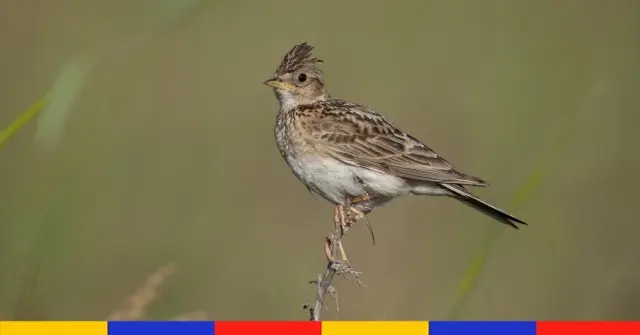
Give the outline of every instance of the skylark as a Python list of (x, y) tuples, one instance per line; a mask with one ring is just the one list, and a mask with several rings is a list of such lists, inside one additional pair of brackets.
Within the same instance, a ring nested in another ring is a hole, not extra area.
[[(417, 139), (395, 127), (387, 118), (365, 106), (335, 98), (327, 93), (323, 73), (317, 65), (323, 62), (312, 55), (313, 47), (305, 42), (295, 46), (285, 55), (273, 78), (263, 83), (273, 87), (280, 109), (276, 119), (275, 136), (278, 149), (296, 177), (305, 184), (308, 189), (336, 205), (334, 215), (336, 222), (346, 229), (377, 207), (399, 196), (413, 195), (447, 196), (460, 201), (505, 224), (517, 229), (518, 225), (527, 223), (476, 197), (467, 190), (466, 186), (488, 186), (485, 181), (458, 171), (447, 161)], [(344, 251), (340, 245), (344, 257)]]

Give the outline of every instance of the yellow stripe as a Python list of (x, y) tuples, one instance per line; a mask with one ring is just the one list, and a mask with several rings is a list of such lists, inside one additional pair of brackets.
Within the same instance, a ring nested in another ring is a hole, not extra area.
[(5, 129), (0, 131), (0, 147), (3, 145), (17, 132), (30, 121), (48, 104), (48, 100), (49, 96), (48, 95), (43, 98), (39, 100), (22, 113)]
[(68, 321), (37, 322), (27, 321), (4, 321), (0, 323), (0, 334), (3, 335), (107, 335), (107, 321), (88, 321), (84, 322)]
[(380, 321), (358, 321), (354, 322), (346, 321), (322, 321), (322, 335), (387, 335), (391, 334), (406, 335), (427, 335), (429, 327), (427, 321), (412, 322)]

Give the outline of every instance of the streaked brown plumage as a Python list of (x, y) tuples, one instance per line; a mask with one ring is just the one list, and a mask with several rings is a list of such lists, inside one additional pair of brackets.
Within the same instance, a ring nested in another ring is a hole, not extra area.
[(326, 91), (322, 72), (317, 66), (321, 61), (311, 55), (313, 47), (305, 42), (293, 47), (285, 56), (272, 79), (264, 83), (273, 87), (280, 106), (276, 122), (275, 135), (278, 148), (295, 175), (313, 192), (336, 204), (338, 212), (346, 207), (358, 214), (356, 220), (378, 206), (396, 197), (410, 194), (448, 196), (459, 200), (505, 224), (518, 229), (516, 223), (525, 224), (523, 221), (472, 195), (464, 186), (488, 186), (483, 180), (457, 171), (450, 163), (415, 138), (401, 131), (382, 115), (367, 107), (331, 97)]

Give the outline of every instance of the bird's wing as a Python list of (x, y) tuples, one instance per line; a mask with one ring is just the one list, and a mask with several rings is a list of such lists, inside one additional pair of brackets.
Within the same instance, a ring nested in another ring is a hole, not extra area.
[(394, 127), (390, 121), (368, 108), (338, 100), (333, 100), (327, 102), (319, 108), (302, 112), (297, 115), (297, 125), (307, 137), (310, 143), (317, 149), (347, 164), (393, 174), (399, 177), (414, 180), (465, 185), (483, 186), (487, 185), (483, 180), (456, 171), (452, 165), (429, 148), (414, 138)]

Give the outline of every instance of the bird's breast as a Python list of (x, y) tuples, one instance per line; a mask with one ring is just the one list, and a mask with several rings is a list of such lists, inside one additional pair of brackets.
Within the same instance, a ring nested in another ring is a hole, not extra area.
[(300, 135), (295, 133), (295, 125), (284, 115), (279, 115), (276, 124), (275, 134), (278, 149), (296, 177), (312, 190), (333, 203), (344, 203), (348, 197), (354, 197), (368, 194), (372, 195), (376, 194), (392, 197), (410, 193), (410, 187), (404, 179), (385, 173), (348, 164), (318, 151)]
[(357, 177), (349, 166), (333, 158), (325, 156), (304, 153), (304, 154), (289, 157), (288, 162), (292, 169), (299, 179), (312, 189), (329, 200), (335, 203), (344, 203), (347, 197), (361, 195), (365, 193), (365, 185), (359, 182)]
[(403, 179), (387, 174), (346, 164), (331, 157), (306, 153), (301, 155), (288, 155), (286, 159), (294, 174), (308, 187), (328, 200), (337, 203), (345, 203), (347, 198), (367, 195), (382, 195), (386, 197), (392, 197), (409, 193), (410, 188)]

